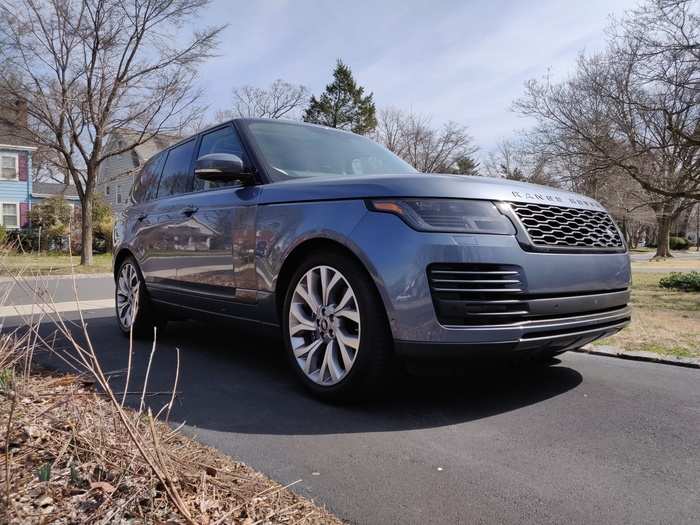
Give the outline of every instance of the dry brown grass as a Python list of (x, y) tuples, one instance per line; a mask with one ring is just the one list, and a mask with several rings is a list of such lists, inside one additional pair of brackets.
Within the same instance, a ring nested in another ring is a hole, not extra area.
[[(0, 399), (0, 413), (7, 415), (13, 402), (15, 407), (9, 438), (3, 436), (3, 452), (9, 451), (9, 498), (3, 523), (118, 523), (128, 520), (138, 523), (218, 523), (340, 523), (337, 519), (313, 504), (248, 467), (185, 437), (161, 422), (154, 423), (154, 439), (150, 439), (150, 448), (162, 457), (168, 475), (191, 519), (187, 520), (172, 502), (165, 487), (133, 444), (112, 403), (77, 375), (61, 376), (34, 373), (14, 385), (13, 398), (6, 390)], [(7, 494), (7, 476), (3, 465), (0, 482), (5, 500)], [(150, 420), (142, 414), (141, 431), (149, 433)], [(129, 412), (130, 417), (137, 418), (137, 413)]]
[(651, 261), (638, 261), (632, 262), (632, 269), (634, 270), (643, 269), (647, 271), (658, 271), (662, 272), (679, 271), (700, 270), (700, 258), (689, 259), (670, 258), (668, 259)]
[(599, 344), (616, 346), (624, 350), (633, 351), (641, 350), (686, 357), (700, 357), (700, 293), (674, 291), (658, 287), (659, 279), (668, 274), (636, 273), (633, 276), (632, 299), (633, 311), (631, 325), (621, 332), (610, 338), (601, 340)]
[[(124, 395), (113, 391), (104, 372), (84, 320), (80, 320), (77, 331), (58, 315), (50, 298), (40, 292), (35, 297), (36, 314), (26, 318), (24, 327), (0, 335), (0, 397), (2, 466), (0, 473), (0, 523), (22, 524), (27, 523), (199, 523), (211, 525), (221, 523), (341, 523), (338, 519), (312, 503), (243, 464), (183, 436), (164, 422), (174, 401), (177, 381), (177, 372), (170, 401), (154, 416), (147, 404), (148, 372), (142, 387), (140, 409), (135, 411), (124, 408)], [(34, 356), (41, 351), (51, 351), (76, 370), (77, 374), (61, 376), (37, 372), (32, 365)], [(8, 297), (12, 286), (42, 290), (46, 283), (37, 275), (28, 280), (15, 273), (15, 280), (4, 288), (0, 303)], [(54, 336), (41, 335), (40, 322), (51, 322), (61, 340), (69, 342), (67, 346), (53, 347)], [(127, 389), (132, 350), (128, 345)], [(154, 333), (152, 356), (157, 347)]]

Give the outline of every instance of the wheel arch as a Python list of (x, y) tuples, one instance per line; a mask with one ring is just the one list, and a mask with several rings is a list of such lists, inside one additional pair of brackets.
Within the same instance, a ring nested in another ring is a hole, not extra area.
[(124, 260), (125, 259), (130, 256), (135, 259), (134, 254), (127, 248), (122, 248), (114, 255), (113, 268), (113, 275), (116, 282), (117, 276), (117, 271)]
[(357, 262), (366, 272), (372, 283), (373, 287), (384, 307), (385, 314), (389, 317), (389, 312), (384, 295), (373, 274), (372, 270), (366, 262), (355, 252), (350, 248), (338, 241), (329, 238), (321, 237), (304, 240), (292, 249), (285, 259), (281, 267), (276, 281), (275, 292), (275, 312), (280, 320), (282, 319), (282, 310), (287, 289), (294, 273), (303, 259), (310, 254), (320, 250), (334, 250), (342, 253)]

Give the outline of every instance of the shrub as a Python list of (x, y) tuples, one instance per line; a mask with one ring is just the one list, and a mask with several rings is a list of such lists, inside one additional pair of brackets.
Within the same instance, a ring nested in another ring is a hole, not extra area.
[(689, 244), (688, 240), (682, 237), (677, 237), (673, 236), (669, 238), (670, 249), (675, 250), (685, 250), (689, 248)]
[(62, 248), (64, 243), (64, 239), (68, 234), (72, 210), (66, 201), (60, 196), (54, 196), (44, 200), (37, 204), (33, 205), (29, 213), (29, 218), (34, 230), (41, 232), (41, 249), (51, 249)]
[(6, 228), (2, 225), (0, 225), (0, 246), (4, 245), (7, 240), (8, 234)]
[(112, 232), (114, 225), (114, 214), (109, 204), (101, 194), (97, 194), (93, 206), (93, 227), (94, 235), (93, 250), (100, 252), (106, 252), (112, 249)]
[(31, 229), (22, 229), (10, 234), (8, 240), (17, 252), (30, 252), (38, 249), (39, 243), (38, 233)]
[(700, 272), (694, 271), (687, 273), (672, 272), (669, 276), (662, 278), (659, 282), (659, 286), (670, 289), (674, 289), (689, 292), (695, 291), (696, 292), (700, 292)]

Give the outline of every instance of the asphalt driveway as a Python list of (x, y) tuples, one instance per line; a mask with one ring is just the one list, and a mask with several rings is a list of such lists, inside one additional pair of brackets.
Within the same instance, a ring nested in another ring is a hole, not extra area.
[[(293, 487), (352, 523), (697, 523), (700, 519), (700, 370), (569, 353), (549, 367), (482, 367), (468, 371), (419, 370), (420, 376), (401, 374), (386, 379), (385, 394), (374, 402), (348, 406), (325, 405), (309, 397), (295, 382), (283, 358), (280, 341), (268, 334), (236, 326), (173, 323), (159, 339), (148, 391), (167, 391), (173, 383), (176, 346), (181, 352), (181, 371), (174, 420), (187, 422), (184, 431), (201, 441), (234, 456), (283, 483), (304, 480)], [(127, 346), (108, 310), (90, 311), (88, 323), (105, 369), (111, 371), (114, 387), (122, 389)], [(151, 344), (143, 342), (135, 345), (135, 376), (130, 389), (140, 388)], [(148, 397), (155, 409), (168, 400), (165, 394)], [(93, 281), (92, 285), (109, 289), (109, 282)], [(47, 365), (63, 367), (56, 359), (46, 359)]]

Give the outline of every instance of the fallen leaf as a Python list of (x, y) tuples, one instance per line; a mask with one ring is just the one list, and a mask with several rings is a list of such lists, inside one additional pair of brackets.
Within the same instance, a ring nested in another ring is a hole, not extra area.
[(53, 498), (46, 496), (39, 501), (37, 502), (37, 506), (41, 507), (45, 507), (52, 504), (53, 502)]
[(96, 482), (90, 482), (90, 489), (100, 489), (107, 494), (112, 494), (116, 489), (114, 486), (107, 482), (103, 481)]

